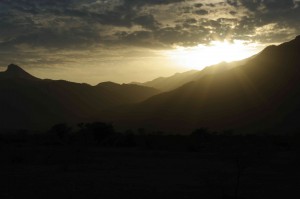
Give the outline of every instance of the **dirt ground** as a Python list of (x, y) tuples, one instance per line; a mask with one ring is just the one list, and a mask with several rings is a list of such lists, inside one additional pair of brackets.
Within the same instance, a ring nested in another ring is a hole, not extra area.
[[(300, 198), (300, 167), (299, 154), (294, 152), (286, 151), (260, 155), (256, 157), (235, 157), (230, 154), (226, 154), (202, 152), (170, 152), (120, 148), (116, 149), (91, 147), (92, 148), (66, 147), (25, 147), (21, 147), (2, 147), (1, 151), (0, 190), (1, 198), (6, 199), (29, 198), (77, 198), (102, 198), (106, 199), (133, 198), (145, 199), (162, 198), (182, 199), (187, 198), (203, 198), (207, 199), (214, 198), (235, 198), (236, 191), (239, 198), (253, 198), (257, 199), (270, 198)], [(238, 172), (240, 173), (238, 186), (237, 184)]]

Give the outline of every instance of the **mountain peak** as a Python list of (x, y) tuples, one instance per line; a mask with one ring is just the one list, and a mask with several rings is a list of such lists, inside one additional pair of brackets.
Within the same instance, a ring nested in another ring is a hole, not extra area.
[(102, 82), (97, 85), (97, 86), (101, 87), (99, 86), (106, 87), (113, 87), (111, 86), (116, 87), (120, 86), (121, 85), (114, 82), (108, 81), (106, 82)]
[(6, 72), (10, 73), (11, 72), (25, 72), (22, 68), (17, 65), (13, 64), (9, 64), (7, 67), (7, 68)]
[(299, 35), (294, 39), (294, 43), (297, 47), (298, 46), (300, 45), (300, 35)]
[(3, 73), (4, 77), (9, 78), (18, 78), (30, 80), (36, 80), (39, 79), (35, 77), (28, 73), (27, 72), (17, 65), (13, 64), (9, 64), (6, 71)]

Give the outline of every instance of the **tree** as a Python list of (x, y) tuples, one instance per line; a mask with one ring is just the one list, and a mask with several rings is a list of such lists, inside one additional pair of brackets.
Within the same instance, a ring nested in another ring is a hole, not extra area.
[(72, 128), (70, 127), (65, 123), (61, 123), (57, 124), (51, 127), (50, 132), (52, 134), (56, 135), (60, 140), (64, 140), (67, 134), (69, 134), (71, 132)]
[(92, 134), (95, 140), (98, 144), (109, 137), (115, 133), (114, 127), (110, 124), (105, 123), (101, 122), (95, 122), (93, 123), (87, 123), (85, 126), (86, 132)]

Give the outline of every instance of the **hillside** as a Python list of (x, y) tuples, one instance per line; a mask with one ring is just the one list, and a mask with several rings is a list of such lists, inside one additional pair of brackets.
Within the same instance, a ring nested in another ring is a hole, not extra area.
[(0, 118), (1, 124), (0, 129), (21, 128), (47, 128), (52, 125), (59, 122), (79, 122), (89, 120), (95, 120), (94, 115), (98, 114), (102, 109), (128, 103), (134, 103), (139, 102), (160, 92), (155, 89), (142, 86), (130, 85), (125, 85), (101, 83), (96, 86), (92, 86), (87, 84), (81, 84), (60, 80), (56, 81), (52, 80), (44, 80), (34, 77), (16, 65), (11, 64), (6, 71), (0, 73), (0, 105), (1, 103)]
[(195, 128), (206, 127), (216, 130), (234, 129), (240, 132), (271, 132), (296, 131), (300, 126), (300, 121), (299, 117), (300, 109), (300, 62), (299, 58), (300, 46), (300, 36), (292, 41), (276, 46), (269, 46), (258, 55), (252, 58), (245, 64), (220, 73), (207, 75), (196, 81), (188, 83), (181, 87), (170, 92), (163, 93), (138, 104), (108, 111), (107, 113), (111, 115), (111, 119), (122, 128), (143, 127), (154, 130), (161, 130), (175, 132), (190, 132)]
[(154, 79), (154, 80), (142, 83), (134, 83), (136, 84), (155, 88), (162, 91), (168, 91), (173, 90), (187, 83), (192, 81), (196, 81), (200, 79), (206, 75), (220, 73), (238, 66), (242, 65), (246, 63), (254, 57), (252, 57), (247, 59), (228, 63), (227, 62), (223, 62), (215, 65), (209, 66), (200, 71), (196, 70), (192, 70), (185, 72), (181, 73), (177, 73), (169, 77), (161, 77)]

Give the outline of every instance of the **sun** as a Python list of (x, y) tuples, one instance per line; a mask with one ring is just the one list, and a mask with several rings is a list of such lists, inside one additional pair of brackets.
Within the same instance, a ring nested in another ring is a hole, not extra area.
[(194, 47), (177, 47), (173, 50), (166, 52), (168, 57), (174, 62), (178, 65), (191, 69), (203, 69), (204, 67), (220, 63), (221, 62), (230, 62), (244, 59), (249, 57), (257, 53), (261, 50), (259, 44), (255, 43), (249, 43), (245, 41), (241, 40), (235, 40), (231, 42), (224, 40), (226, 41), (213, 41), (208, 45), (204, 45), (200, 44)]

